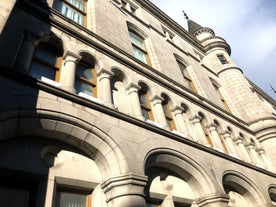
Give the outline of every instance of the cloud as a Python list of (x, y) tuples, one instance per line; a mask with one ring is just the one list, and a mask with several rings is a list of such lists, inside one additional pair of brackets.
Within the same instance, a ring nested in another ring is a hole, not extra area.
[(189, 18), (204, 26), (212, 28), (215, 32), (217, 36), (224, 38), (230, 45), (232, 49), (232, 57), (237, 66), (241, 68), (246, 76), (275, 99), (275, 94), (270, 90), (269, 85), (270, 84), (276, 88), (276, 40), (275, 36), (276, 30), (276, 14), (275, 10), (276, 6), (276, 1), (258, 0), (201, 0), (172, 0), (168, 1), (152, 0), (152, 2), (182, 26), (187, 29), (187, 24), (182, 13), (182, 8), (188, 14)]

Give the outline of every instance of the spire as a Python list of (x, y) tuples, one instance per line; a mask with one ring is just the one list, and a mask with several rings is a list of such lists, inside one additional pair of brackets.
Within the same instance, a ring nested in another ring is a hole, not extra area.
[(187, 14), (183, 9), (182, 11), (184, 16), (187, 21), (188, 25), (188, 31), (194, 35), (195, 36), (196, 36), (201, 33), (204, 32), (210, 33), (210, 34), (214, 36), (215, 34), (213, 30), (209, 28), (205, 27), (203, 27), (189, 18)]

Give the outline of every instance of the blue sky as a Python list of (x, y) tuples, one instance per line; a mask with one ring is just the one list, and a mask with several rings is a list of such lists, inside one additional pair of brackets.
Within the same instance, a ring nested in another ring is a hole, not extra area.
[(243, 70), (245, 76), (252, 81), (272, 97), (276, 100), (276, 94), (271, 90), (270, 85), (272, 85), (276, 91), (276, 0), (190, 0), (172, 0), (168, 1), (164, 0), (150, 0), (154, 4), (185, 28), (187, 28), (187, 23), (183, 16), (182, 11), (183, 10), (188, 14), (189, 18), (193, 20), (202, 26), (210, 27), (215, 31), (216, 35), (222, 37), (230, 44), (232, 51), (231, 57), (239, 68)]

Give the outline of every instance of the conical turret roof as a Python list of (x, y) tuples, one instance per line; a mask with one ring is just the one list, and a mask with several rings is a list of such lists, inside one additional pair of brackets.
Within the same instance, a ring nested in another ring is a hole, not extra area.
[(210, 28), (206, 27), (203, 27), (194, 21), (189, 19), (188, 20), (188, 31), (194, 35), (194, 36), (198, 36), (196, 35), (203, 32), (211, 33), (210, 34), (214, 36), (215, 35), (214, 31)]

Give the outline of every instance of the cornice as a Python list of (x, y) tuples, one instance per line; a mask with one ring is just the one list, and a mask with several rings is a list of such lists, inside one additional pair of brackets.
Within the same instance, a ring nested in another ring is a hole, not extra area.
[(198, 49), (204, 53), (204, 51), (201, 44), (193, 35), (180, 25), (174, 21), (174, 20), (161, 10), (157, 7), (150, 1), (144, 0), (136, 0), (137, 3), (143, 7), (143, 9), (147, 10), (147, 11), (155, 16), (161, 22), (169, 26), (169, 28), (172, 28), (172, 30), (179, 34), (185, 39)]

